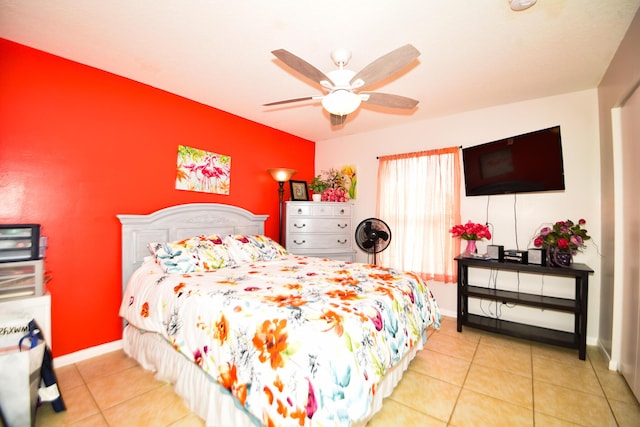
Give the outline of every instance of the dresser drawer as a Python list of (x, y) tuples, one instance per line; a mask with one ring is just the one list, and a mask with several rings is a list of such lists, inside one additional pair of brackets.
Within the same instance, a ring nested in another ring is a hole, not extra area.
[(348, 234), (315, 234), (293, 233), (288, 235), (287, 240), (287, 250), (296, 255), (296, 250), (317, 249), (336, 249), (343, 248), (346, 250), (351, 250), (351, 236)]
[(293, 217), (287, 224), (287, 233), (329, 233), (346, 232), (351, 229), (351, 223), (350, 218), (328, 218), (322, 219), (298, 217)]
[(332, 204), (312, 205), (311, 208), (313, 216), (329, 216), (346, 217), (350, 217), (351, 214), (350, 209), (350, 205), (345, 204), (341, 203), (330, 203)]
[(344, 203), (324, 203), (312, 202), (314, 203), (294, 205), (288, 207), (288, 215), (291, 217), (301, 216), (324, 217), (332, 216), (339, 217), (351, 217), (351, 206)]
[(308, 204), (303, 204), (305, 205), (300, 205), (292, 206), (288, 206), (287, 209), (287, 214), (289, 217), (304, 216), (311, 216), (312, 214), (312, 206)]

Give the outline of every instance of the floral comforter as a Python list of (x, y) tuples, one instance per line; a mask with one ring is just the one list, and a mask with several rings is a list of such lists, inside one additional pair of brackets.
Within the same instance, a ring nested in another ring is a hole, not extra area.
[(192, 360), (238, 399), (240, 404), (266, 426), (347, 426), (368, 416), (372, 398), (384, 373), (396, 363), (412, 348), (425, 342), (427, 326), (439, 327), (440, 316), (438, 306), (426, 284), (417, 276), (370, 265), (291, 255), (286, 255), (275, 260), (244, 264), (211, 272), (190, 274), (164, 274), (150, 256), (132, 276), (123, 297), (120, 315), (139, 329), (160, 333), (179, 351)]

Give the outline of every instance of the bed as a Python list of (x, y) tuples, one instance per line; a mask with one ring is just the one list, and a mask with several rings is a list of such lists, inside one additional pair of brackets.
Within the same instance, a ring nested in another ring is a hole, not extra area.
[(188, 407), (210, 426), (363, 426), (382, 406), (382, 400), (391, 393), (416, 353), (426, 341), (426, 328), (439, 328), (440, 315), (437, 304), (427, 286), (418, 276), (371, 265), (293, 255), (264, 235), (265, 215), (257, 215), (235, 206), (202, 203), (173, 206), (147, 215), (118, 215), (122, 228), (122, 267), (123, 295), (120, 312), (125, 322), (123, 334), (124, 351), (147, 369), (156, 371), (158, 379), (171, 382)]

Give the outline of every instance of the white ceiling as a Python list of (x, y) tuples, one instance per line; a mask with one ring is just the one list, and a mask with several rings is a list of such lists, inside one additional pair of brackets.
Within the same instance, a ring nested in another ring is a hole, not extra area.
[[(0, 37), (120, 75), (313, 141), (318, 141), (486, 107), (593, 88), (597, 86), (640, 4), (640, 0), (540, 0), (530, 9), (514, 13), (506, 0), (269, 0), (25, 0), (0, 0)], [(353, 51), (347, 68), (357, 72), (376, 58), (407, 43), (413, 44), (422, 54), (412, 65), (372, 89), (419, 99), (418, 107), (408, 113), (365, 105), (349, 117), (342, 127), (332, 128), (319, 102), (304, 102), (275, 107), (262, 107), (267, 102), (321, 94), (321, 87), (291, 71), (269, 52), (283, 47), (326, 73), (335, 68), (329, 53), (340, 46)]]

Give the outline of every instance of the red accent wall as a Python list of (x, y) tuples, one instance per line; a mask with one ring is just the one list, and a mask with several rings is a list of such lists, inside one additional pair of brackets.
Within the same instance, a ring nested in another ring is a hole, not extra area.
[[(49, 241), (45, 263), (51, 279), (47, 287), (52, 296), (52, 335), (54, 357), (120, 339), (122, 323), (118, 315), (121, 292), (121, 241), (118, 214), (145, 214), (171, 205), (196, 202), (212, 202), (236, 205), (258, 214), (269, 214), (265, 234), (278, 239), (278, 185), (265, 170), (272, 167), (290, 167), (298, 171), (294, 179), (307, 180), (313, 177), (315, 148), (314, 143), (140, 83), (5, 40), (0, 38), (0, 223), (40, 223)], [(230, 195), (221, 195), (175, 190), (177, 145), (184, 145), (231, 156)]]

